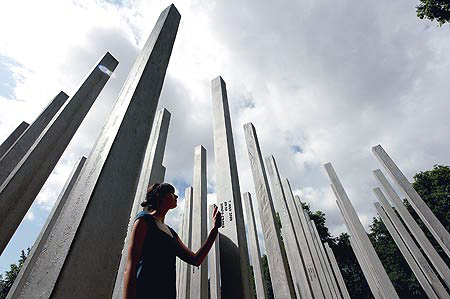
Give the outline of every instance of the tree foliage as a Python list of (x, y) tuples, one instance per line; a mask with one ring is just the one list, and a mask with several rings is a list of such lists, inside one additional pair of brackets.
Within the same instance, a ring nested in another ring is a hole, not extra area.
[(415, 276), (395, 243), (384, 224), (379, 216), (373, 218), (373, 222), (371, 226), (369, 237), (385, 269), (397, 292), (400, 298), (428, 298), (423, 291)]
[(432, 21), (435, 20), (438, 22), (439, 26), (441, 26), (447, 22), (450, 22), (450, 0), (420, 0), (421, 3), (416, 7), (417, 16), (422, 19), (428, 19)]
[[(433, 213), (447, 230), (450, 231), (450, 166), (434, 165), (433, 170), (424, 171), (417, 173), (414, 177), (413, 187), (419, 194)], [(450, 265), (450, 260), (443, 250), (438, 244), (436, 240), (409, 203), (405, 198), (404, 202), (410, 212), (430, 241), (447, 264)]]
[(26, 254), (24, 250), (21, 251), (20, 257), (17, 264), (11, 264), (10, 266), (10, 270), (5, 272), (5, 275), (0, 275), (0, 299), (5, 299), (14, 282), (30, 251), (29, 247)]
[(413, 188), (419, 193), (422, 198), (430, 208), (434, 214), (449, 232), (450, 230), (450, 166), (434, 165), (433, 170), (424, 171), (417, 173), (414, 177)]
[(263, 273), (263, 277), (266, 287), (268, 295), (268, 299), (274, 299), (273, 289), (272, 286), (269, 269), (267, 257), (267, 255), (263, 255), (261, 259), (262, 269)]
[(359, 298), (366, 299), (373, 298), (371, 292), (361, 269), (354, 253), (350, 244), (350, 236), (346, 233), (342, 233), (333, 240), (336, 242), (330, 244), (338, 264), (340, 270), (345, 282), (350, 295), (353, 298)]

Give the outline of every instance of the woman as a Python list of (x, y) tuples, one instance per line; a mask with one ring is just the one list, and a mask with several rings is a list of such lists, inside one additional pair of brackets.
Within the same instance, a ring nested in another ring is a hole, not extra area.
[(176, 295), (175, 274), (175, 256), (194, 266), (199, 266), (206, 257), (214, 242), (218, 233), (218, 229), (221, 225), (221, 217), (216, 206), (213, 213), (213, 220), (214, 226), (202, 247), (195, 253), (185, 246), (173, 229), (163, 223), (167, 212), (177, 206), (177, 196), (172, 185), (165, 183), (157, 183), (148, 188), (146, 200), (140, 204), (147, 209), (137, 214), (133, 227), (130, 239), (126, 268), (124, 275), (124, 299), (157, 298), (169, 298), (174, 299)]

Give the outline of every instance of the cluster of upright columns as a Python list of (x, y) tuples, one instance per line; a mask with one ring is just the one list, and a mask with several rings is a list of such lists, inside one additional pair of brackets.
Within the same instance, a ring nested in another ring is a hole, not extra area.
[[(398, 195), (381, 170), (377, 169), (372, 172), (381, 188), (377, 187), (372, 189), (378, 202), (374, 204), (379, 215), (400, 251), (426, 294), (430, 298), (450, 298), (449, 294), (442, 282), (449, 288), (450, 275), (448, 267), (412, 216)], [(332, 189), (337, 199), (337, 203), (349, 232), (351, 245), (372, 292), (375, 298), (396, 298), (395, 291), (358, 218), (354, 209), (331, 164), (330, 162), (324, 165), (332, 184)], [(374, 154), (394, 181), (430, 231), (444, 251), (448, 256), (449, 234), (431, 211), (400, 170), (381, 146), (377, 145), (372, 148)], [(388, 201), (388, 197), (394, 205), (395, 210)]]
[[(87, 159), (83, 156), (75, 166), (35, 244), (6, 298), (66, 298), (67, 294), (79, 298), (105, 297), (122, 298), (128, 247), (134, 221), (149, 186), (164, 179), (166, 168), (162, 165), (171, 114), (166, 109), (156, 110), (166, 71), (181, 17), (172, 4), (163, 11), (121, 90), (112, 112)], [(270, 274), (275, 298), (349, 299), (349, 294), (330, 246), (322, 243), (318, 230), (298, 196), (294, 194), (289, 179), (281, 178), (274, 156), (263, 157), (255, 128), (252, 123), (246, 123), (244, 131)], [(267, 298), (252, 194), (245, 192), (241, 197), (226, 86), (222, 77), (212, 80), (213, 125), (217, 204), (222, 215), (222, 227), (208, 259), (197, 267), (177, 260), (177, 299), (208, 299), (208, 266), (210, 275), (210, 298), (252, 298), (249, 253), (251, 254), (257, 298)], [(118, 63), (108, 52), (96, 65), (72, 97), (60, 92), (31, 125), (22, 122), (0, 146), (0, 254), (3, 250)], [(380, 170), (375, 170), (374, 174), (381, 187), (373, 190), (378, 201), (375, 208), (429, 298), (449, 298), (446, 288), (450, 288), (450, 270), (408, 211), (394, 189)], [(325, 167), (350, 236), (351, 245), (375, 299), (394, 299), (398, 296), (331, 164), (327, 163)], [(206, 149), (201, 145), (194, 148), (194, 166), (193, 185), (185, 190), (185, 207), (179, 231), (180, 239), (195, 253), (207, 238), (207, 219), (212, 217), (214, 205), (207, 206), (207, 172)], [(446, 253), (450, 257), (450, 235), (427, 206), (381, 146), (374, 146), (373, 152)], [(278, 201), (281, 229), (277, 223), (274, 200)], [(244, 203), (249, 237), (247, 245), (242, 199)], [(397, 215), (387, 198), (394, 204)]]
[[(319, 282), (305, 238), (303, 230), (298, 220), (294, 204), (291, 194), (285, 194), (283, 188), (275, 159), (272, 155), (265, 158), (267, 170), (270, 178), (273, 197), (277, 199), (279, 204), (279, 214), (282, 227), (284, 244), (286, 251), (290, 269), (294, 282), (297, 297), (304, 298), (311, 298), (313, 291), (319, 299), (321, 292)], [(296, 228), (294, 230), (294, 222)]]
[[(401, 199), (380, 169), (375, 169), (373, 173), (381, 188), (374, 188), (373, 191), (378, 202), (374, 204), (381, 218), (408, 264), (428, 297), (433, 298), (450, 298), (450, 296), (441, 281), (448, 287), (450, 287), (450, 270), (413, 217), (409, 212)], [(371, 149), (374, 154), (399, 188), (405, 195), (408, 201), (428, 228), (446, 254), (448, 255), (448, 244), (449, 234), (431, 211), (400, 170), (389, 156), (379, 144)], [(396, 209), (395, 210), (388, 201), (388, 197)], [(425, 257), (421, 251), (425, 252)]]
[(265, 220), (261, 222), (264, 238), (268, 262), (273, 288), (275, 298), (295, 298), (295, 293), (290, 271), (288, 267), (286, 255), (281, 244), (281, 238), (279, 228), (275, 220), (275, 212), (262, 157), (258, 139), (255, 128), (252, 123), (246, 123), (244, 127), (245, 136), (247, 144), (247, 148), (254, 182), (260, 217)]
[(86, 115), (111, 75), (104, 72), (103, 67), (113, 72), (119, 62), (110, 54), (106, 53), (94, 67), (74, 95), (69, 99), (65, 92), (60, 92), (51, 102), (41, 114), (20, 136), (8, 149), (0, 159), (0, 254), (1, 254), (55, 166)]
[[(159, 138), (165, 139), (162, 133), (153, 140), (149, 140), (166, 70), (181, 17), (173, 4), (162, 12), (148, 40), (136, 61), (120, 93), (112, 111), (89, 156), (79, 172), (73, 184), (69, 182), (70, 190), (66, 189), (53, 214), (33, 249), (34, 253), (17, 284), (21, 285), (14, 294), (14, 298), (67, 298), (67, 296), (81, 298), (104, 298), (112, 295), (132, 209), (136, 200), (144, 195), (149, 181), (160, 179), (164, 173), (158, 151)], [(2, 250), (18, 221), (17, 213), (26, 211), (48, 175), (117, 64), (115, 59), (107, 52), (75, 94), (65, 103), (40, 134), (33, 132), (32, 136), (39, 136), (1, 186), (0, 203), (2, 207), (1, 240)], [(168, 123), (167, 110), (160, 113), (162, 123)], [(150, 152), (154, 157), (147, 157)], [(26, 130), (22, 137), (28, 135)], [(144, 160), (150, 164), (143, 165)], [(138, 183), (140, 189), (136, 192)]]
[(324, 166), (331, 181), (333, 190), (337, 199), (338, 205), (344, 217), (352, 242), (352, 247), (356, 246), (358, 252), (356, 255), (365, 275), (371, 290), (375, 298), (398, 298), (398, 296), (370, 241), (339, 179), (331, 163), (324, 164)]
[[(337, 265), (332, 264), (334, 260), (330, 257), (323, 246), (315, 225), (309, 218), (308, 213), (304, 210), (299, 197), (294, 195), (288, 179), (281, 179), (274, 156), (265, 157), (265, 166), (262, 160), (261, 151), (254, 126), (249, 122), (244, 127), (248, 153), (255, 186), (256, 196), (264, 239), (274, 295), (277, 298), (349, 298), (348, 293)], [(260, 254), (258, 242), (254, 232), (254, 225), (253, 206), (250, 193), (244, 193), (244, 200), (246, 205), (247, 223), (249, 228), (250, 246), (258, 298), (264, 298), (258, 290), (259, 271), (258, 262)], [(279, 228), (275, 220), (274, 199), (278, 200), (279, 216), (282, 227), (281, 236)], [(271, 183), (271, 188), (269, 188), (266, 169)]]
[(406, 197), (410, 205), (411, 205), (432, 234), (445, 253), (450, 257), (450, 234), (440, 222), (413, 187), (404, 174), (400, 170), (389, 156), (380, 145), (377, 145), (372, 148), (373, 153), (383, 166), (388, 173), (389, 174)]

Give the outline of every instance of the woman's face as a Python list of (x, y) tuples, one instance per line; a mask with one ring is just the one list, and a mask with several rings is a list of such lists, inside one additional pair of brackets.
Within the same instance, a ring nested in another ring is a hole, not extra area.
[(162, 201), (163, 201), (163, 205), (167, 208), (167, 210), (175, 208), (177, 205), (177, 201), (178, 195), (175, 194), (171, 192), (170, 192), (166, 194)]

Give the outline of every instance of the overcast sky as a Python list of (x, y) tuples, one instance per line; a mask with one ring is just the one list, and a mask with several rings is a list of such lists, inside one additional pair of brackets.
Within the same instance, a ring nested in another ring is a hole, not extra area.
[[(211, 80), (221, 74), (227, 84), (239, 173), (242, 192), (254, 190), (243, 133), (243, 123), (254, 122), (263, 154), (275, 156), (282, 176), (290, 178), (292, 187), (313, 210), (319, 209), (326, 213), (328, 227), (334, 236), (346, 230), (322, 164), (332, 162), (363, 224), (368, 227), (375, 212), (371, 190), (376, 184), (370, 171), (381, 167), (371, 152), (372, 145), (381, 144), (410, 180), (415, 173), (431, 168), (435, 164), (450, 164), (450, 117), (450, 51), (449, 26), (440, 27), (415, 17), (415, 1), (334, 1), (314, 0), (292, 1), (183, 1), (175, 3), (182, 17), (160, 100), (160, 107), (166, 107), (172, 114), (164, 162), (167, 168), (166, 181), (173, 183), (180, 192), (179, 208), (169, 213), (167, 223), (177, 230), (184, 199), (184, 188), (192, 183), (193, 161), (193, 148), (201, 143), (208, 150), (208, 190), (210, 201), (214, 200), (215, 184), (211, 100)], [(107, 50), (119, 60), (119, 65), (89, 113), (0, 259), (0, 274), (17, 261), (20, 250), (32, 246), (76, 160), (83, 155), (87, 156), (139, 51), (150, 33), (161, 11), (171, 3), (166, 1), (28, 1), (10, 0), (0, 4), (0, 142), (4, 140), (21, 121), (32, 122), (53, 97), (62, 90), (71, 96), (96, 62)]]

